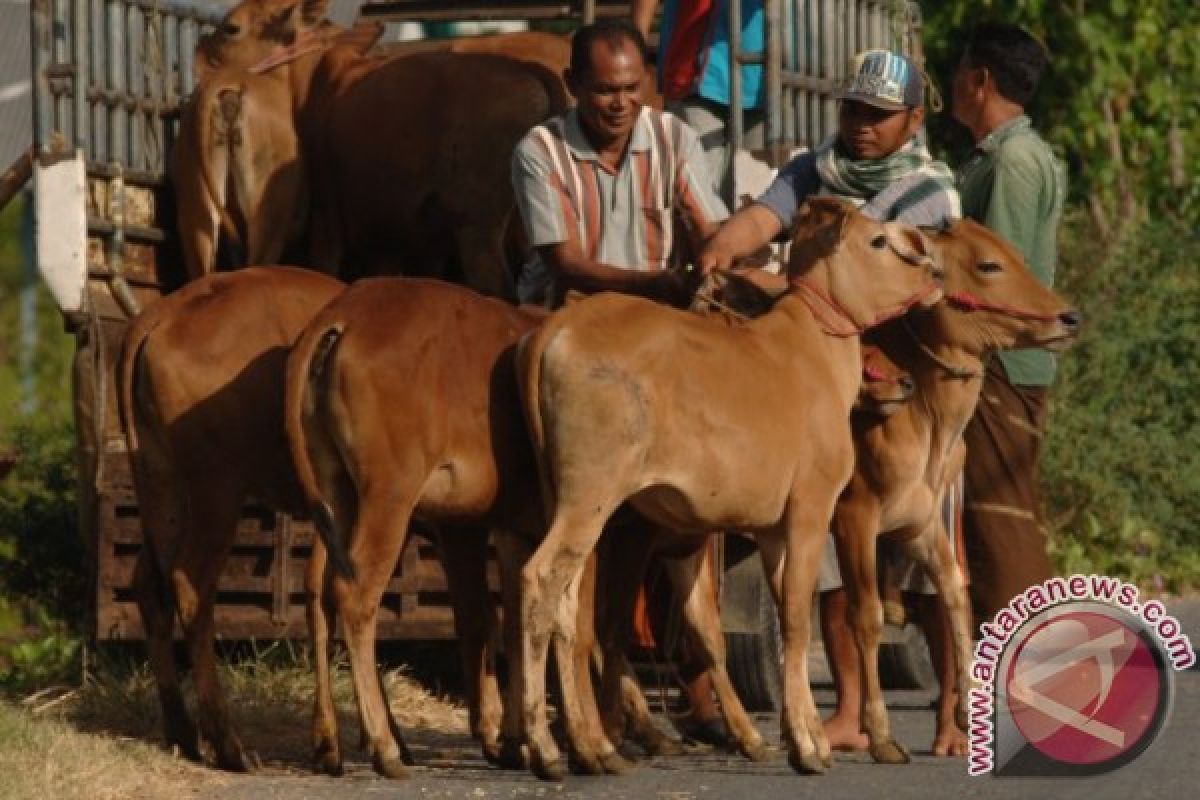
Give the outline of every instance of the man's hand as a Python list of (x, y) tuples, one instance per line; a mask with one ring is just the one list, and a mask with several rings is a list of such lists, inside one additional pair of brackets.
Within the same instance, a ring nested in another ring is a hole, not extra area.
[(706, 241), (695, 264), (702, 274), (706, 275), (714, 270), (727, 270), (740, 258), (754, 254), (782, 231), (782, 224), (772, 211), (760, 204), (751, 204), (740, 210), (722, 224), (715, 234)]

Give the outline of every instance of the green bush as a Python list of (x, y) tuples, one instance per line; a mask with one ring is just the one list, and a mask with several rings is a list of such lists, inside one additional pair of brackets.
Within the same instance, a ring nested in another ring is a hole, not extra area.
[(12, 473), (0, 484), (0, 688), (16, 691), (35, 689), (78, 673), (81, 636), (86, 625), (90, 579), (85, 550), (78, 535), (75, 496), (74, 438), (70, 427), (59, 423), (23, 423), (8, 432), (0, 443), (0, 448), (17, 454), (20, 459)]
[(1042, 465), (1043, 490), (1056, 556), (1064, 570), (1105, 572), (1174, 591), (1200, 586), (1200, 539), (1193, 525), (1200, 516), (1200, 445), (1195, 392), (1200, 383), (1200, 300), (1200, 239), (1194, 226), (1164, 217), (1131, 229), (1121, 245), (1108, 249), (1082, 215), (1075, 215), (1065, 227), (1058, 288), (1084, 311), (1085, 327), (1079, 343), (1061, 358)]

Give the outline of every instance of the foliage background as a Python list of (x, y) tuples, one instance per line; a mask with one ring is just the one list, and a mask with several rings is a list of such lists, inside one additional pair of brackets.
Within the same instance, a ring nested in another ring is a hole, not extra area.
[[(1200, 174), (1200, 128), (1196, 101), (1200, 63), (1200, 11), (1193, 0), (926, 0), (922, 5), (929, 70), (945, 92), (965, 28), (989, 18), (1021, 23), (1045, 41), (1054, 57), (1030, 114), (1071, 170), (1071, 200), (1062, 236), (1059, 287), (1084, 310), (1087, 328), (1079, 344), (1062, 358), (1043, 463), (1043, 500), (1060, 569), (1105, 572), (1137, 581), (1148, 588), (1181, 591), (1200, 585), (1200, 539), (1192, 525), (1200, 516), (1200, 446), (1195, 407), (1200, 380), (1200, 246), (1196, 175)], [(44, 682), (77, 661), (72, 637), (86, 630), (87, 571), (85, 550), (75, 530), (73, 444), (70, 421), (69, 364), (73, 345), (45, 291), (38, 290), (34, 393), (23, 411), (18, 373), (18, 299), (23, 280), (20, 203), (0, 212), (0, 452), (19, 452), (21, 463), (0, 485), (0, 684), (26, 686)], [(960, 163), (971, 143), (946, 113), (930, 119), (932, 142), (953, 163)]]

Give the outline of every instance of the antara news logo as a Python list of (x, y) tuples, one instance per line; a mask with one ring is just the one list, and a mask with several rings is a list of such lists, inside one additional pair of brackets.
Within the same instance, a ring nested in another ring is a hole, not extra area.
[(1173, 699), (1175, 671), (1189, 668), (1197, 661), (1190, 640), (1158, 600), (1140, 603), (1137, 587), (1112, 577), (1075, 575), (1068, 578), (1054, 578), (1024, 591), (981, 628), (982, 637), (976, 646), (972, 674), (976, 684), (969, 692), (969, 775), (1086, 777), (1109, 772), (1129, 763), (1145, 752), (1164, 728)]

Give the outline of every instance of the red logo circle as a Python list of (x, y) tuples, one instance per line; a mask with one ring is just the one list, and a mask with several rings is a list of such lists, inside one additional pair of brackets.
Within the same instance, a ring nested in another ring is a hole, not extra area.
[(1155, 722), (1164, 687), (1154, 654), (1139, 633), (1117, 619), (1100, 613), (1080, 611), (1060, 614), (1036, 627), (1021, 643), (1006, 675), (1006, 690), (1011, 716), (1024, 738), (1047, 757), (1066, 764), (1094, 765), (1116, 759), (1140, 744), (1151, 725)]

